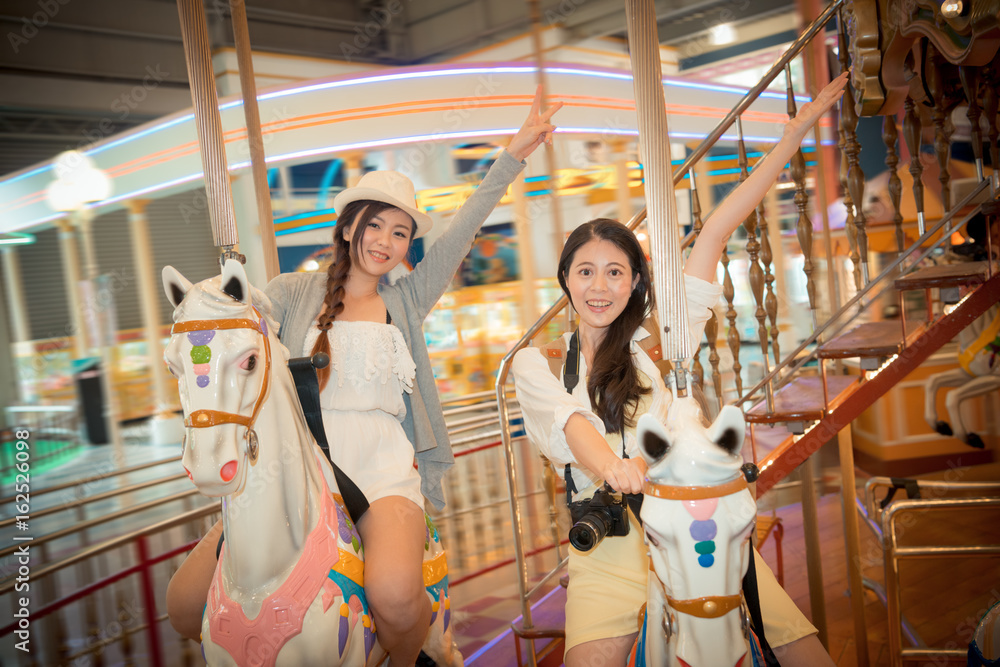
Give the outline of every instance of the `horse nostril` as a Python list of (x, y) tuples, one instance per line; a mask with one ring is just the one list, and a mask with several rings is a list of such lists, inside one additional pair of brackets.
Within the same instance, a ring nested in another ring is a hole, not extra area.
[(193, 482), (193, 477), (192, 473), (185, 467), (183, 465), (184, 469), (189, 479)]
[(235, 460), (231, 460), (222, 467), (220, 475), (224, 482), (229, 482), (235, 477), (238, 465)]

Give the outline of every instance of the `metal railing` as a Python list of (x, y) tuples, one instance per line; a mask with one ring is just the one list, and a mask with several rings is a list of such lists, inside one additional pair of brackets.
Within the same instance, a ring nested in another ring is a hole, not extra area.
[[(856, 508), (860, 517), (882, 546), (881, 560), (884, 566), (885, 588), (883, 592), (876, 582), (866, 581), (866, 587), (873, 589), (887, 607), (889, 650), (892, 667), (901, 667), (904, 660), (965, 659), (967, 648), (928, 647), (906, 619), (902, 608), (900, 562), (919, 559), (1000, 558), (1000, 533), (995, 529), (1000, 511), (1000, 482), (957, 482), (922, 480), (911, 480), (922, 497), (894, 500), (883, 507), (876, 502), (886, 498), (889, 492), (899, 488), (898, 480), (886, 477), (875, 477), (866, 482), (863, 499), (857, 499)], [(903, 520), (903, 515), (934, 514), (946, 511), (975, 512), (980, 519), (976, 524), (976, 540), (970, 536), (966, 541), (981, 541), (984, 533), (982, 526), (993, 526), (994, 544), (954, 544), (946, 545), (924, 544), (901, 544), (902, 534), (916, 522)], [(903, 647), (904, 634), (912, 647)], [(957, 476), (962, 475), (958, 469), (950, 471)]]
[[(41, 665), (130, 661), (145, 664), (193, 664), (197, 647), (165, 625), (164, 590), (173, 570), (219, 515), (219, 503), (206, 499), (206, 505), (192, 509), (187, 504), (200, 494), (193, 488), (138, 504), (125, 504), (116, 510), (85, 521), (78, 514), (86, 504), (97, 500), (114, 501), (140, 489), (153, 490), (159, 485), (182, 477), (170, 475), (64, 503), (44, 511), (58, 519), (60, 512), (76, 512), (61, 528), (47, 534), (34, 536), (30, 543), (32, 592), (31, 617), (35, 647), (44, 644), (33, 656)], [(503, 481), (495, 472), (502, 464), (497, 411), (492, 392), (482, 392), (442, 402), (457, 466), (446, 478), (447, 512), (431, 514), (448, 549), (450, 585), (457, 586), (515, 562), (508, 536), (510, 532)], [(101, 528), (128, 517), (134, 523), (176, 501), (186, 503), (179, 516), (91, 544), (90, 535)], [(17, 562), (17, 546), (0, 550), (0, 608), (16, 611)], [(158, 465), (179, 463), (177, 456), (37, 490), (49, 493), (63, 491), (79, 497), (78, 489)], [(522, 494), (522, 501), (535, 503), (543, 514), (547, 494), (541, 483)], [(80, 541), (73, 552), (57, 551), (53, 547), (75, 537)], [(0, 649), (0, 661), (17, 664), (20, 654), (5, 655)], [(540, 466), (527, 466), (523, 473), (541, 478)], [(10, 636), (17, 626), (9, 623), (0, 630), (0, 636)], [(519, 409), (512, 398), (510, 408), (515, 414)]]

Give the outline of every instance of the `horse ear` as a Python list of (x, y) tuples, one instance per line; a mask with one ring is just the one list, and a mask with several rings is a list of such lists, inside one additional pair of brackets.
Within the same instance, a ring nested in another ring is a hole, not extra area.
[(733, 455), (738, 455), (742, 448), (746, 427), (742, 411), (734, 406), (728, 405), (723, 407), (708, 433), (709, 438), (723, 449)]
[(671, 445), (667, 431), (661, 422), (650, 414), (643, 414), (638, 421), (636, 432), (640, 450), (647, 463), (651, 466), (664, 457), (670, 449)]
[(240, 261), (233, 259), (227, 259), (223, 268), (220, 284), (222, 291), (230, 296), (234, 299), (248, 305), (250, 304), (250, 291), (248, 282), (244, 268)]
[(189, 281), (173, 267), (168, 265), (163, 268), (161, 274), (161, 278), (164, 289), (169, 302), (176, 308), (183, 299), (188, 290), (192, 287), (192, 283)]

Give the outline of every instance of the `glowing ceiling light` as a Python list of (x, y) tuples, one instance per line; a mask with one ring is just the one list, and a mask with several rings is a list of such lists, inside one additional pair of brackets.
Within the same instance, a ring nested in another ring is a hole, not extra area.
[(736, 33), (732, 23), (722, 23), (712, 27), (710, 32), (713, 45), (725, 45), (736, 41)]

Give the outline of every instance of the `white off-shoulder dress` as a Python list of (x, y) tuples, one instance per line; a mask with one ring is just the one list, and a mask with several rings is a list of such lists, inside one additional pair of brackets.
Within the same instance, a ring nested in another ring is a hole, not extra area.
[[(414, 449), (401, 426), (406, 413), (402, 392), (412, 393), (416, 368), (401, 332), (395, 325), (365, 321), (334, 321), (327, 332), (331, 353), (329, 380), (320, 397), (324, 425), (334, 461), (358, 486), (370, 502), (389, 496), (401, 496), (410, 500), (422, 509), (425, 502), (420, 490), (421, 479), (414, 464)], [(309, 355), (321, 332), (314, 322), (305, 338), (302, 354)]]

